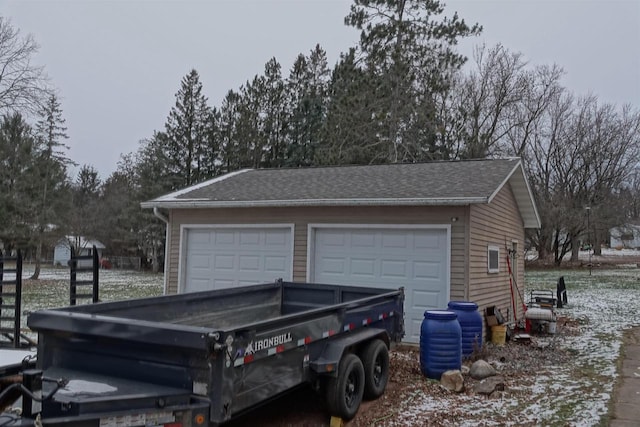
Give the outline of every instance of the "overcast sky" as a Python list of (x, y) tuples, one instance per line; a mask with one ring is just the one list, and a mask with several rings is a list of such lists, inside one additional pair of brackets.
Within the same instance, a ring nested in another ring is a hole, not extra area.
[[(242, 83), (263, 72), (264, 64), (273, 56), (281, 63), (285, 78), (299, 52), (306, 54), (318, 43), (326, 50), (332, 67), (340, 53), (357, 44), (358, 32), (342, 23), (352, 1), (347, 0), (109, 1), (60, 1), (0, 0), (0, 15), (7, 17), (24, 34), (32, 34), (41, 47), (33, 62), (43, 65), (60, 95), (69, 135), (69, 157), (77, 163), (93, 165), (105, 180), (116, 168), (120, 155), (136, 151), (139, 141), (162, 129), (183, 76), (193, 68), (198, 70), (210, 105), (219, 106), (228, 89), (237, 90)], [(484, 42), (490, 47), (499, 42), (511, 50), (521, 52), (532, 65), (556, 63), (565, 69), (564, 85), (578, 95), (595, 94), (601, 101), (640, 107), (640, 0), (601, 0), (597, 1), (541, 0), (454, 0), (446, 2), (446, 15), (456, 12), (469, 23), (477, 22), (484, 26), (483, 35), (461, 44), (462, 53), (471, 54), (473, 45)]]

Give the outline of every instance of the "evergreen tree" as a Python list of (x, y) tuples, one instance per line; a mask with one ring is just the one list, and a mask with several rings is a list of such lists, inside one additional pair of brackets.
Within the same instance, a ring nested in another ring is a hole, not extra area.
[(392, 162), (415, 161), (430, 157), (430, 153), (435, 142), (436, 112), (433, 94), (448, 88), (451, 73), (462, 66), (466, 58), (453, 50), (459, 38), (480, 34), (481, 27), (476, 24), (470, 27), (455, 14), (450, 18), (435, 19), (444, 12), (443, 4), (434, 0), (354, 0), (350, 13), (345, 19), (345, 24), (361, 29), (360, 48), (364, 56), (364, 62), (371, 72), (380, 78), (379, 83), (384, 86), (374, 88), (381, 97), (372, 106), (371, 116), (379, 128), (378, 140), (387, 148), (386, 160)]
[[(134, 170), (136, 179), (135, 192), (136, 203), (138, 207), (140, 202), (150, 200), (168, 192), (177, 189), (174, 182), (163, 177), (165, 167), (157, 160), (162, 158), (161, 144), (156, 143), (164, 137), (161, 133), (156, 133), (155, 138), (148, 143), (143, 143), (138, 152)], [(151, 258), (153, 271), (159, 271), (164, 250), (165, 226), (150, 210), (138, 210), (136, 215), (132, 216), (135, 226), (137, 242), (138, 247)]]
[(321, 142), (313, 160), (317, 164), (333, 165), (338, 164), (361, 164), (380, 163), (385, 161), (387, 157), (386, 151), (378, 139), (379, 130), (377, 126), (379, 122), (373, 117), (374, 106), (377, 101), (376, 91), (379, 87), (376, 77), (358, 67), (355, 58), (355, 52), (353, 48), (348, 54), (343, 55), (333, 71), (328, 91), (328, 103), (326, 117), (321, 132)]
[(261, 112), (260, 117), (260, 135), (262, 142), (263, 160), (260, 165), (262, 167), (281, 167), (285, 162), (286, 149), (285, 138), (285, 132), (287, 125), (285, 94), (285, 85), (281, 73), (281, 66), (275, 58), (271, 58), (265, 65), (264, 77), (261, 79), (261, 83), (259, 95)]
[(256, 75), (251, 82), (247, 82), (241, 87), (238, 108), (238, 116), (235, 124), (236, 138), (233, 145), (235, 149), (234, 153), (236, 157), (234, 169), (251, 168), (259, 168), (263, 160), (263, 142), (260, 136), (260, 110), (261, 102), (260, 98), (261, 88), (263, 84), (261, 76)]
[[(72, 163), (66, 156), (65, 152), (69, 147), (62, 142), (67, 139), (65, 120), (62, 115), (61, 105), (56, 95), (52, 94), (40, 111), (40, 117), (36, 126), (36, 136), (38, 156), (37, 160), (40, 173), (39, 187), (41, 192), (41, 199), (37, 207), (38, 216), (36, 227), (35, 241), (36, 247), (34, 272), (31, 278), (35, 280), (39, 277), (43, 246), (46, 243), (53, 243), (60, 235), (49, 230), (51, 224), (59, 224), (63, 223), (60, 213), (68, 211), (62, 203), (68, 198), (61, 197), (61, 193), (66, 193), (68, 189), (66, 182), (66, 166)], [(44, 242), (47, 235), (49, 236), (48, 242)]]
[(38, 188), (38, 166), (34, 159), (36, 155), (36, 144), (32, 135), (32, 130), (20, 113), (3, 116), (0, 126), (0, 207), (0, 238), (6, 250), (10, 251), (14, 248), (25, 248), (30, 245), (34, 225), (37, 220), (35, 207), (41, 198), (39, 192), (33, 190)]
[(322, 126), (326, 117), (328, 98), (327, 94), (330, 75), (330, 71), (327, 65), (326, 53), (318, 44), (308, 57), (301, 54), (297, 57), (289, 76), (287, 83), (288, 98), (287, 102), (288, 108), (287, 156), (286, 164), (290, 166), (308, 166), (314, 163), (315, 152), (320, 143)]
[(216, 176), (220, 174), (221, 162), (221, 113), (216, 107), (210, 109), (206, 119), (205, 136), (198, 153), (200, 160), (200, 168), (203, 179), (207, 179)]
[(221, 165), (220, 173), (228, 173), (241, 168), (239, 161), (240, 153), (240, 143), (238, 140), (238, 127), (241, 107), (240, 102), (240, 94), (230, 89), (223, 100), (220, 111), (219, 134)]
[(168, 173), (182, 179), (182, 186), (188, 186), (207, 178), (202, 164), (211, 162), (203, 160), (205, 156), (215, 157), (217, 153), (211, 151), (212, 145), (207, 139), (211, 135), (209, 131), (211, 114), (210, 108), (207, 104), (207, 99), (202, 93), (202, 85), (196, 70), (193, 70), (182, 79), (180, 90), (176, 93), (176, 104), (171, 110), (165, 128), (167, 139), (166, 151), (168, 160)]
[(69, 228), (68, 233), (76, 238), (73, 249), (78, 252), (82, 249), (80, 246), (80, 237), (87, 239), (95, 239), (101, 226), (102, 214), (99, 203), (101, 188), (101, 181), (95, 168), (90, 165), (83, 165), (80, 170), (72, 187), (72, 199), (73, 209), (68, 221)]
[(136, 223), (135, 218), (141, 213), (135, 187), (135, 177), (131, 172), (131, 156), (129, 155), (120, 160), (117, 170), (106, 179), (101, 188), (100, 205), (100, 226), (96, 229), (95, 237), (109, 248), (109, 252), (114, 254), (134, 256), (138, 255), (137, 250), (138, 246), (137, 231), (140, 226)]

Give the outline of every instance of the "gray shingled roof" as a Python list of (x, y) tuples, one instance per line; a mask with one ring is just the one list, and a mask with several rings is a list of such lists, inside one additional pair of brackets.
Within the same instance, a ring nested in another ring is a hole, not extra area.
[[(488, 203), (492, 197), (516, 173), (525, 177), (519, 158), (479, 160), (430, 162), (410, 164), (264, 169), (238, 171), (158, 198), (142, 204), (143, 207), (181, 208), (258, 206), (369, 205), (455, 205), (475, 203)], [(526, 195), (520, 199), (533, 199), (525, 182)]]

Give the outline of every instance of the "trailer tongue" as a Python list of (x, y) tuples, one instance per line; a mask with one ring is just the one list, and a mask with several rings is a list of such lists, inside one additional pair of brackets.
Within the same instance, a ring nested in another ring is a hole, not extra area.
[[(24, 394), (22, 417), (12, 417), (12, 425), (34, 425), (34, 420), (45, 425), (127, 426), (196, 426), (220, 424), (294, 387), (307, 383), (324, 393), (330, 414), (347, 419), (354, 417), (363, 397), (376, 398), (384, 392), (389, 373), (388, 349), (400, 341), (403, 335), (403, 290), (281, 282), (274, 283), (240, 288), (80, 306), (36, 312), (29, 317), (28, 325), (39, 334), (37, 370), (24, 372), (25, 387), (31, 391)], [(40, 403), (40, 396), (49, 396), (56, 387), (62, 387)]]

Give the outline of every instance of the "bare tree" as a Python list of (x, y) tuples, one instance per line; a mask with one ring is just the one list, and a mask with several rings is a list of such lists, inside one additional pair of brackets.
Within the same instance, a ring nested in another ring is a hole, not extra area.
[[(550, 249), (554, 254), (554, 262), (559, 266), (566, 254), (571, 252), (573, 261), (578, 259), (579, 240), (587, 235), (597, 251), (601, 240), (610, 226), (615, 225), (618, 212), (623, 209), (618, 195), (625, 186), (640, 160), (640, 115), (627, 107), (620, 109), (608, 104), (599, 105), (596, 97), (592, 96), (576, 100), (570, 95), (556, 96), (540, 121), (526, 151), (526, 163), (542, 219), (542, 228), (531, 238), (543, 258)], [(586, 229), (588, 224), (585, 207), (589, 207), (590, 223), (591, 230)]]
[(529, 238), (538, 251), (539, 258), (546, 259), (551, 248), (555, 231), (563, 227), (558, 221), (563, 217), (564, 206), (558, 189), (562, 187), (562, 176), (561, 168), (563, 156), (570, 149), (565, 145), (568, 122), (573, 110), (574, 98), (569, 94), (563, 94), (555, 97), (542, 118), (538, 121), (536, 131), (530, 141), (523, 154), (524, 162), (536, 200), (541, 219), (541, 228), (530, 234)]
[(526, 64), (519, 53), (512, 53), (502, 46), (498, 45), (491, 49), (487, 49), (485, 45), (480, 45), (474, 52), (475, 69), (470, 72), (459, 81), (457, 86), (459, 94), (456, 98), (458, 102), (454, 109), (460, 111), (464, 125), (458, 138), (464, 142), (460, 156), (466, 158), (482, 158), (491, 155), (500, 140), (506, 134), (507, 110), (522, 100), (522, 78), (523, 70)]
[(7, 18), (0, 16), (0, 113), (6, 113), (18, 111), (22, 112), (37, 113), (43, 101), (47, 99), (50, 93), (47, 87), (47, 78), (44, 73), (43, 67), (32, 65), (32, 56), (38, 51), (38, 46), (31, 35), (21, 36), (19, 30), (15, 29)]
[(526, 62), (521, 54), (511, 52), (499, 44), (489, 50), (485, 45), (478, 46), (474, 53), (475, 68), (466, 75), (458, 77), (448, 110), (456, 114), (452, 122), (463, 125), (455, 129), (457, 139), (463, 143), (458, 154), (462, 158), (483, 158), (488, 156), (511, 155), (522, 156), (530, 137), (534, 134), (536, 121), (540, 119), (554, 96), (562, 90), (558, 82), (563, 72), (558, 66), (540, 66), (528, 68)]

